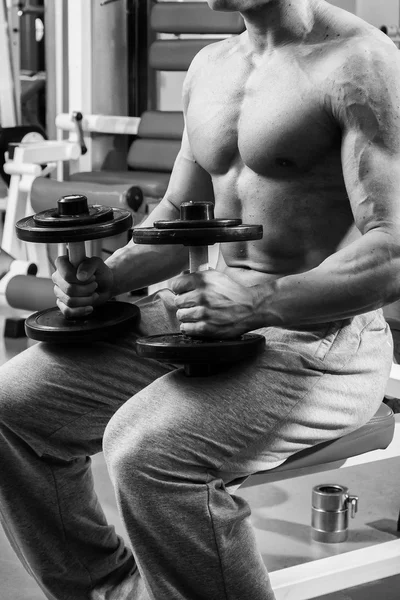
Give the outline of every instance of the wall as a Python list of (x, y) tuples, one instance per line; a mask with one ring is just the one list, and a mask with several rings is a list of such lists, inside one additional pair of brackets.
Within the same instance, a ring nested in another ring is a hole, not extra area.
[(399, 25), (399, 13), (400, 11), (399, 0), (356, 0), (356, 14), (366, 21), (379, 28), (383, 25)]
[(329, 2), (334, 5), (346, 10), (350, 12), (356, 13), (356, 4), (357, 0), (326, 0)]
[(399, 0), (326, 0), (334, 5), (356, 14), (361, 18), (379, 28), (383, 25), (399, 25), (399, 20), (400, 4)]

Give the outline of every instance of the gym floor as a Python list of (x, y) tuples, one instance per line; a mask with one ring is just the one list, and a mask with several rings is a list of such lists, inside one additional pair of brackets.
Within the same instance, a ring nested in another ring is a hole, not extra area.
[[(382, 463), (360, 466), (332, 472), (325, 475), (319, 474), (242, 490), (236, 493), (247, 499), (252, 509), (252, 519), (261, 553), (270, 572), (290, 566), (392, 540), (400, 536), (395, 530), (400, 506), (400, 458), (387, 460), (382, 469)], [(351, 493), (359, 496), (359, 512), (351, 522), (348, 542), (335, 545), (314, 543), (310, 537), (310, 503), (312, 486), (331, 482), (348, 486)], [(21, 566), (0, 527), (0, 600), (45, 600), (43, 593)], [(316, 600), (399, 600), (400, 575), (370, 584), (323, 596)], [(108, 518), (120, 535), (127, 539), (125, 531), (117, 512), (113, 491), (102, 454), (93, 457), (93, 469), (98, 495)], [(4, 318), (24, 315), (0, 303), (0, 365), (27, 347), (27, 340), (4, 338)]]

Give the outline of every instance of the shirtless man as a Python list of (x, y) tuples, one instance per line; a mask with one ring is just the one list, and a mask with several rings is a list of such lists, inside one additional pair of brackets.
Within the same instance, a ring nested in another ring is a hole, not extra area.
[[(75, 271), (63, 257), (54, 276), (57, 303), (66, 315), (82, 314), (116, 294), (178, 275), (170, 290), (142, 300), (140, 331), (88, 347), (58, 348), (39, 343), (4, 365), (0, 372), (0, 454), (1, 458), (0, 501), (3, 525), (19, 557), (50, 600), (272, 600), (274, 596), (265, 566), (255, 543), (246, 502), (233, 493), (238, 483), (253, 472), (275, 467), (296, 451), (355, 430), (374, 416), (383, 396), (392, 358), (391, 337), (379, 308), (400, 297), (400, 103), (399, 52), (385, 35), (359, 19), (320, 0), (209, 0), (211, 9), (242, 12), (248, 30), (240, 36), (206, 47), (194, 60), (184, 85), (185, 133), (166, 196), (143, 225), (151, 225), (154, 219), (174, 219), (183, 200), (214, 200), (217, 216), (241, 217), (244, 222), (264, 224), (262, 241), (223, 245), (215, 271), (179, 275), (187, 266), (185, 249), (128, 245), (105, 262), (90, 258)], [(134, 336), (179, 329), (191, 334), (226, 337), (255, 329), (266, 336), (264, 353), (206, 378), (186, 378), (181, 370), (135, 357)], [(89, 457), (102, 449), (102, 444), (133, 553), (106, 523), (92, 488)], [(354, 223), (359, 233), (350, 244), (348, 236)]]

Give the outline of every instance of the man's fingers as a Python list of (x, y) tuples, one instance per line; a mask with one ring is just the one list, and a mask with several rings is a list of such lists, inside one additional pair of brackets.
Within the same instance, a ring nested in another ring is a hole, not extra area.
[[(87, 265), (86, 261), (85, 261), (79, 265), (78, 270), (70, 263), (67, 256), (58, 256), (55, 262), (56, 269), (57, 269), (53, 275), (53, 282), (56, 275), (60, 280), (62, 279), (70, 283), (75, 283), (79, 281), (85, 281), (85, 283), (89, 283), (95, 280), (94, 274), (97, 268), (97, 264), (93, 265)], [(77, 275), (80, 269), (81, 276), (78, 279)], [(82, 277), (82, 271), (87, 275), (84, 277)]]
[(183, 334), (194, 337), (212, 337), (212, 329), (203, 321), (198, 321), (196, 322), (185, 322), (180, 324), (180, 330)]
[[(84, 260), (78, 267), (76, 273), (76, 277), (79, 281), (83, 282), (87, 282), (94, 276), (96, 272), (99, 267), (99, 262), (92, 258), (92, 259), (88, 260)], [(101, 265), (103, 264), (101, 260)]]
[(66, 280), (75, 281), (76, 279), (75, 275), (76, 271), (69, 261), (67, 256), (63, 255), (57, 257), (55, 261), (55, 265), (58, 273)]
[(79, 265), (77, 269), (70, 263), (67, 256), (62, 256), (57, 259), (56, 265), (57, 269), (53, 274), (52, 279), (55, 285), (54, 289), (57, 305), (66, 318), (80, 318), (84, 317), (92, 312), (94, 306), (102, 304), (109, 298), (111, 289), (112, 281), (111, 271), (100, 258), (96, 257), (87, 258)]
[(79, 295), (75, 294), (72, 296), (65, 294), (57, 285), (54, 287), (54, 291), (56, 298), (62, 302), (64, 306), (71, 308), (75, 308), (89, 306), (93, 305), (95, 303), (99, 296), (97, 293), (91, 293), (86, 290), (86, 294)]
[(81, 318), (90, 314), (94, 311), (92, 306), (88, 306), (76, 308), (73, 308), (65, 305), (61, 300), (57, 299), (56, 303), (58, 307), (62, 313), (66, 318)]
[(174, 279), (171, 286), (172, 291), (177, 295), (186, 293), (193, 290), (199, 287), (199, 282), (198, 278), (195, 273), (191, 274), (182, 275)]
[(205, 318), (206, 314), (205, 308), (201, 306), (196, 306), (192, 308), (179, 309), (176, 314), (177, 319), (181, 322), (196, 322)]
[(201, 291), (197, 290), (193, 290), (193, 291), (185, 293), (179, 296), (175, 296), (175, 305), (177, 309), (187, 309), (195, 307), (205, 306), (209, 305), (207, 299)]
[[(86, 261), (83, 262), (78, 269), (82, 267), (80, 282), (77, 276), (77, 271), (74, 266), (70, 263), (67, 256), (60, 256), (56, 259), (56, 263), (57, 270), (53, 273), (52, 278), (55, 285), (59, 288), (60, 292), (68, 296), (73, 296), (86, 297), (90, 296), (94, 293), (98, 286), (94, 276), (97, 266)], [(82, 278), (82, 272), (87, 274)]]
[(94, 293), (98, 286), (97, 282), (94, 280), (84, 285), (80, 285), (77, 283), (72, 283), (64, 279), (57, 270), (52, 276), (52, 280), (56, 287), (60, 289), (61, 292), (68, 296), (79, 296), (84, 297), (92, 295)]

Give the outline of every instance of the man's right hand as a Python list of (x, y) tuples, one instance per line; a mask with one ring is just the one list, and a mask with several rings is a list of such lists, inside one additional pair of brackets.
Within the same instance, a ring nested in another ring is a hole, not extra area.
[(81, 263), (77, 269), (70, 263), (67, 256), (59, 256), (56, 261), (56, 270), (51, 277), (55, 285), (54, 290), (57, 300), (57, 305), (65, 317), (70, 318), (81, 318), (89, 314), (93, 311), (93, 307), (104, 303), (111, 298), (113, 286), (113, 275), (111, 270), (100, 258), (96, 257), (87, 258)]

